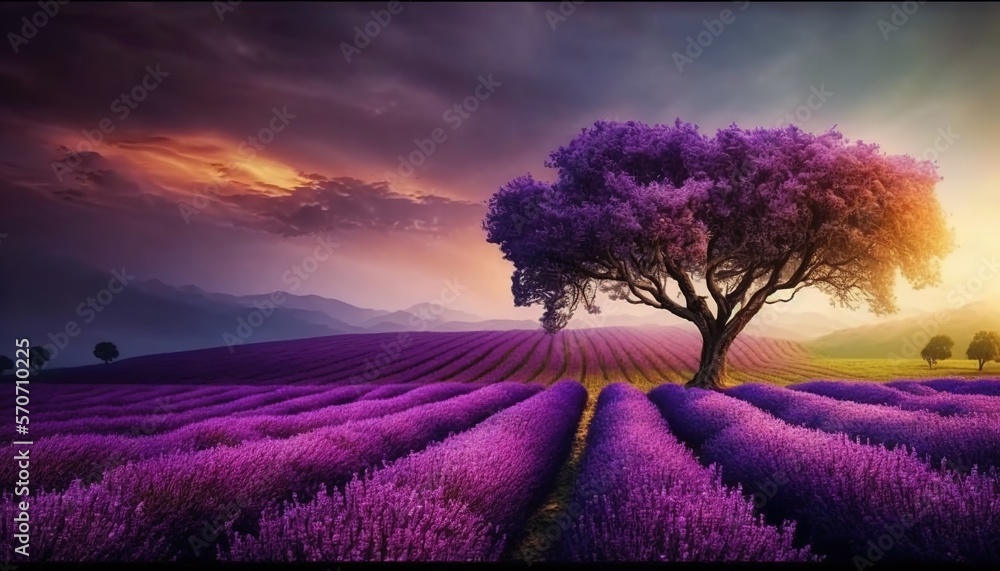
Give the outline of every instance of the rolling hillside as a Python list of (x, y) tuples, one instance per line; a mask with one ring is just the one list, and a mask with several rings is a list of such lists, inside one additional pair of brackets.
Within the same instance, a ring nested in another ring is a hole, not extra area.
[[(567, 330), (551, 336), (539, 331), (492, 331), (355, 334), (298, 340), (239, 345), (231, 352), (225, 347), (138, 357), (112, 363), (43, 371), (39, 381), (162, 384), (206, 383), (206, 379), (231, 384), (273, 384), (280, 378), (282, 384), (324, 384), (342, 381), (388, 383), (446, 381), (479, 382), (510, 381), (552, 383), (569, 377), (599, 387), (619, 380), (650, 388), (665, 382), (683, 382), (690, 378), (697, 366), (701, 339), (696, 333), (678, 328), (611, 328)], [(766, 380), (782, 384), (833, 375), (833, 370), (815, 366), (808, 351), (795, 342), (775, 339), (741, 337), (730, 352), (730, 361), (736, 380)]]
[(919, 358), (920, 351), (932, 335), (947, 334), (956, 342), (952, 353), (957, 358), (964, 359), (966, 350), (976, 330), (1000, 330), (1000, 303), (978, 302), (936, 313), (930, 313), (923, 316), (896, 320), (838, 331), (805, 343), (806, 347), (822, 356), (837, 358), (872, 359), (899, 358)]

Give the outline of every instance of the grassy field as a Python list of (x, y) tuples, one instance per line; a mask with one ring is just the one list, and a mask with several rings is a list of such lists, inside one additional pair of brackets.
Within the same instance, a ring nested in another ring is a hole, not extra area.
[(883, 381), (907, 378), (925, 379), (951, 377), (959, 377), (972, 379), (1000, 377), (1000, 364), (992, 362), (986, 364), (983, 371), (978, 371), (978, 365), (976, 361), (962, 359), (941, 361), (931, 370), (925, 361), (917, 359), (856, 359), (815, 357), (811, 360), (820, 368), (838, 373), (842, 379)]

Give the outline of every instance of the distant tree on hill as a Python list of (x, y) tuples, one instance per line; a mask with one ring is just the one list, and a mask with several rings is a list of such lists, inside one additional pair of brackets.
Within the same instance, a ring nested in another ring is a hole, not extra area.
[(986, 362), (992, 360), (1000, 361), (1000, 334), (994, 331), (979, 331), (975, 335), (967, 350), (967, 358), (978, 361), (978, 367), (981, 372)]
[(0, 355), (0, 375), (2, 375), (4, 371), (14, 368), (14, 362), (8, 357), (4, 355)]
[(97, 358), (101, 360), (106, 364), (107, 364), (120, 355), (117, 348), (112, 342), (100, 342), (95, 347), (93, 353)]
[(41, 346), (30, 346), (29, 350), (29, 362), (31, 367), (35, 369), (36, 373), (42, 370), (51, 359), (51, 352)]
[(949, 337), (945, 335), (939, 335), (931, 338), (925, 347), (921, 350), (921, 356), (929, 365), (930, 369), (940, 360), (948, 359), (952, 357), (952, 348), (954, 344), (953, 340)]
[(545, 165), (559, 170), (551, 184), (526, 175), (511, 180), (491, 197), (484, 223), (488, 242), (499, 246), (505, 259), (513, 263), (512, 290), (515, 306), (543, 305), (542, 327), (551, 334), (564, 328), (579, 307), (598, 314), (597, 293), (607, 294), (610, 299), (651, 306), (693, 323), (703, 337), (699, 367), (689, 386), (718, 389), (727, 383), (727, 352), (754, 316), (768, 304), (788, 302), (803, 288), (817, 289), (845, 308), (866, 305), (878, 316), (897, 312), (893, 287), (900, 274), (917, 289), (940, 282), (939, 261), (953, 249), (953, 237), (934, 191), (940, 177), (933, 163), (907, 156), (883, 154), (875, 144), (850, 141), (834, 130), (812, 135), (796, 127), (744, 129), (732, 125), (709, 137), (681, 120), (670, 126), (600, 121), (551, 154)]

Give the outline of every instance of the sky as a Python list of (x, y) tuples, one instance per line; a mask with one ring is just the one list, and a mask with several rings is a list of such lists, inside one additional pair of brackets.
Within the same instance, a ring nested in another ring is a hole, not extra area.
[[(106, 269), (125, 267), (140, 278), (237, 294), (283, 290), (336, 298), (356, 305), (391, 310), (440, 299), (448, 287), (462, 292), (450, 307), (490, 318), (537, 318), (541, 308), (514, 308), (510, 288), (511, 268), (480, 227), (488, 197), (513, 177), (528, 173), (549, 181), (555, 174), (543, 165), (547, 155), (597, 120), (689, 121), (708, 134), (727, 125), (773, 126), (790, 121), (813, 133), (836, 126), (847, 138), (879, 143), (885, 152), (936, 159), (943, 179), (937, 191), (959, 246), (945, 262), (942, 286), (915, 292), (901, 281), (897, 293), (904, 312), (925, 311), (1000, 293), (996, 226), (1000, 212), (1000, 149), (996, 105), (1000, 98), (1000, 6), (935, 3), (806, 4), (722, 3), (707, 4), (539, 3), (416, 4), (224, 3), (95, 4), (70, 2), (43, 18), (38, 3), (3, 4), (0, 19), (9, 44), (0, 48), (0, 250), (10, 249), (63, 256)], [(824, 297), (803, 292), (787, 310), (834, 312)], [(289, 283), (286, 272), (305, 263), (307, 279)], [(72, 288), (74, 284), (39, 284), (43, 288)], [(326, 260), (309, 261), (321, 248)]]

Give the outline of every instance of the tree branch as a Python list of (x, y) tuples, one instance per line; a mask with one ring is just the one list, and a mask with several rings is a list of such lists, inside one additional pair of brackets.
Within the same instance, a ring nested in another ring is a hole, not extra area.
[(745, 298), (746, 293), (756, 280), (763, 276), (759, 268), (753, 268), (744, 272), (742, 278), (735, 288), (726, 294), (727, 299), (731, 307), (735, 307), (737, 302), (742, 302)]
[(771, 269), (771, 274), (766, 284), (760, 288), (752, 295), (750, 300), (736, 313), (726, 326), (726, 334), (738, 334), (754, 315), (759, 311), (767, 297), (775, 291), (774, 288), (784, 267), (791, 259), (793, 252), (789, 252), (778, 262)]
[(764, 304), (786, 303), (792, 301), (796, 294), (807, 286), (812, 284), (807, 284), (803, 283), (798, 287), (794, 289), (790, 297), (786, 299), (771, 300), (769, 301), (765, 300)]
[[(609, 251), (608, 258), (603, 263), (606, 267), (609, 261), (615, 271), (608, 270), (605, 274), (598, 274), (584, 268), (578, 268), (585, 276), (608, 281), (615, 281), (625, 284), (633, 295), (642, 303), (658, 309), (664, 309), (677, 316), (697, 324), (699, 323), (697, 314), (689, 309), (675, 302), (665, 295), (660, 281), (644, 276), (651, 284), (644, 284), (637, 280), (622, 261), (611, 256)], [(641, 292), (646, 291), (653, 298), (651, 299)]]
[(726, 259), (717, 260), (714, 264), (709, 264), (705, 273), (705, 281), (710, 294), (715, 302), (717, 307), (717, 313), (716, 320), (720, 325), (725, 323), (731, 314), (731, 305), (716, 281), (714, 273), (720, 264), (724, 263)]
[[(803, 254), (798, 267), (788, 279), (779, 285), (774, 286), (774, 290), (779, 290), (788, 289), (795, 286), (801, 282), (806, 273), (810, 269), (809, 266), (813, 261), (812, 259), (817, 249), (816, 243), (812, 243)], [(783, 263), (782, 270), (784, 265)]]

